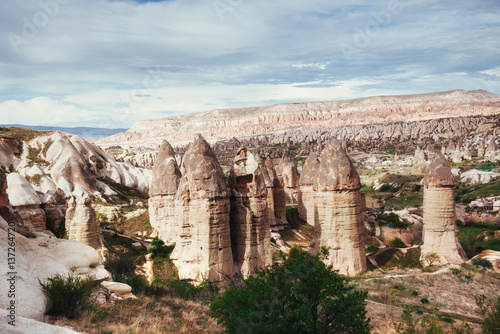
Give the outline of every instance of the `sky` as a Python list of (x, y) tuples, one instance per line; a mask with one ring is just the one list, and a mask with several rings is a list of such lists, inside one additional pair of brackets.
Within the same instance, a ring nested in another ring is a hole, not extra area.
[(137, 121), (220, 108), (250, 107), (288, 102), (324, 101), (383, 95), (413, 94), (456, 89), (481, 89), (500, 94), (500, 0), (432, 0), (388, 1), (358, 0), (349, 1), (323, 0), (169, 0), (165, 1), (125, 0), (0, 0), (0, 124), (129, 128)]

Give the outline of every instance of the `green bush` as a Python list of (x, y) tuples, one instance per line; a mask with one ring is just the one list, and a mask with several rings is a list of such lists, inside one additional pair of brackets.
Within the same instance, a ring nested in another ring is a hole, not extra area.
[(129, 250), (125, 249), (123, 250), (111, 251), (109, 252), (105, 262), (105, 267), (112, 275), (114, 281), (121, 282), (130, 276), (134, 271), (136, 267), (135, 263), (138, 257), (135, 253)]
[(322, 260), (329, 251), (323, 248), (321, 254), (314, 256), (297, 247), (293, 247), (287, 255), (282, 253), (280, 262), (274, 263), (271, 268), (260, 271), (253, 276), (243, 280), (241, 287), (231, 286), (210, 305), (211, 314), (225, 327), (228, 333), (370, 333), (369, 321), (366, 317), (365, 300), (367, 296), (367, 291), (357, 290), (348, 284), (348, 279), (332, 270), (332, 266), (327, 266)]
[(132, 287), (132, 293), (136, 294), (140, 293), (144, 291), (148, 285), (148, 282), (141, 276), (134, 273), (132, 273), (132, 274), (123, 280), (123, 283), (127, 284)]
[(52, 304), (47, 314), (54, 316), (63, 316), (69, 319), (73, 319), (83, 312), (88, 305), (93, 283), (88, 277), (84, 279), (74, 274), (74, 270), (72, 270), (67, 277), (57, 274), (46, 279), (46, 283), (43, 283), (39, 278), (38, 280), (42, 290), (49, 299), (51, 300)]
[(163, 240), (159, 239), (160, 238), (155, 237), (151, 243), (152, 247), (150, 250), (151, 256), (155, 261), (156, 262), (160, 262), (163, 260), (170, 260), (170, 255), (174, 249), (175, 245), (165, 245)]
[(395, 237), (395, 238), (387, 243), (388, 248), (389, 247), (402, 248), (406, 248), (408, 247), (399, 237)]
[(482, 258), (475, 258), (473, 259), (472, 259), (471, 263), (476, 266), (479, 266), (490, 269), (493, 269), (493, 265), (492, 264), (489, 260)]
[(183, 299), (187, 300), (196, 298), (213, 299), (219, 290), (217, 286), (209, 279), (205, 279), (197, 286), (183, 280), (170, 280), (169, 285), (170, 291), (175, 295)]
[(413, 296), (417, 296), (420, 294), (416, 291), (412, 291), (411, 295), (412, 294)]
[(423, 298), (419, 301), (423, 304), (429, 304), (429, 300), (427, 298)]
[(376, 251), (380, 248), (380, 243), (378, 242), (376, 242), (371, 244), (365, 249), (366, 253), (370, 253)]

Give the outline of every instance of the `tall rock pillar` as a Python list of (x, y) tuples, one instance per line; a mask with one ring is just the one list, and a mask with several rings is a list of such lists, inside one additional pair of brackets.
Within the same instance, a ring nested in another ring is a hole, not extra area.
[(307, 223), (314, 226), (315, 222), (315, 201), (313, 187), (314, 180), (317, 176), (318, 171), (320, 162), (318, 157), (316, 153), (311, 153), (306, 160), (303, 166), (299, 181), (298, 210), (300, 218), (301, 218), (307, 221)]
[(285, 204), (298, 204), (299, 178), (299, 174), (296, 167), (293, 162), (290, 158), (288, 150), (286, 151), (283, 156), (278, 165), (277, 170), (278, 180), (283, 188), (285, 196)]
[(233, 261), (230, 234), (230, 192), (227, 185), (227, 180), (215, 155), (209, 145), (201, 135), (197, 135), (194, 141), (189, 147), (183, 158), (181, 165), (181, 171), (182, 175), (176, 195), (177, 217), (179, 226), (176, 244), (171, 258), (178, 269), (179, 278), (200, 281), (205, 278), (217, 281), (233, 274)]
[(245, 278), (253, 274), (257, 269), (266, 267), (272, 263), (272, 256), (270, 246), (270, 223), (268, 219), (267, 202), (267, 190), (263, 170), (259, 165), (253, 154), (249, 152), (246, 148), (241, 148), (237, 154), (230, 172), (229, 179), (232, 193), (231, 200), (231, 235), (234, 265), (241, 274)]
[(359, 176), (346, 153), (337, 140), (333, 139), (322, 152), (319, 158), (320, 162), (317, 176), (314, 180), (313, 189), (315, 193), (317, 220), (315, 224), (315, 236), (311, 244), (313, 253), (317, 253), (322, 246), (329, 247), (329, 254), (326, 263), (332, 266), (343, 274), (354, 275), (366, 269), (366, 263), (364, 233), (364, 212), (365, 208), (362, 204), (363, 196), (360, 190), (361, 185)]
[(180, 182), (181, 174), (179, 167), (176, 162), (174, 150), (168, 142), (164, 140), (161, 145), (160, 150), (153, 167), (153, 178), (149, 193), (149, 209), (150, 223), (158, 237), (168, 244), (174, 243), (176, 240), (177, 223), (176, 216), (175, 196)]
[(458, 240), (458, 233), (456, 222), (454, 192), (455, 181), (448, 161), (441, 152), (436, 152), (432, 161), (424, 178), (424, 185), (423, 242), (421, 254), (423, 260), (425, 260), (425, 256), (430, 253), (435, 253), (439, 255), (441, 264), (459, 264), (463, 262), (466, 257)]

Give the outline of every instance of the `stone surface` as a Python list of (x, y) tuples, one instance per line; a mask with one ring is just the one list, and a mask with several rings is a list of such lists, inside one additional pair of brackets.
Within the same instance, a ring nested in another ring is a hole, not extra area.
[(46, 218), (45, 213), (41, 206), (42, 203), (36, 192), (29, 182), (21, 175), (17, 173), (11, 173), (7, 175), (7, 186), (8, 184), (7, 192), (10, 203), (15, 211), (17, 211), (22, 219), (27, 229), (34, 231), (42, 232), (46, 230)]
[(426, 152), (419, 147), (417, 147), (414, 154), (414, 161), (418, 163), (424, 162), (427, 161), (427, 156)]
[(278, 181), (283, 188), (285, 196), (285, 201), (286, 205), (293, 204), (298, 204), (299, 180), (299, 174), (296, 167), (291, 159), (289, 155), (288, 149), (284, 154), (277, 167), (276, 173), (278, 177)]
[(249, 152), (246, 148), (241, 148), (237, 153), (229, 175), (229, 182), (231, 189), (231, 235), (234, 265), (236, 270), (245, 278), (255, 273), (257, 269), (266, 267), (272, 263), (272, 257), (270, 246), (270, 226), (267, 216), (267, 189), (263, 170), (259, 165), (253, 154)]
[(303, 219), (307, 221), (307, 223), (314, 226), (315, 222), (315, 203), (313, 187), (314, 180), (317, 176), (319, 170), (319, 166), (320, 162), (318, 157), (316, 153), (311, 153), (305, 161), (302, 170), (299, 181), (299, 193), (298, 208), (299, 216)]
[(75, 205), (72, 219), (66, 222), (67, 226), (69, 226), (68, 233), (69, 240), (74, 240), (82, 243), (96, 249), (101, 249), (104, 247), (102, 234), (97, 216), (92, 206), (91, 200), (89, 196), (84, 196), (77, 200)]
[[(0, 318), (4, 320), (0, 324), (0, 332), (3, 334), (25, 334), (29, 333), (46, 334), (76, 334), (81, 333), (70, 329), (45, 323), (31, 319), (19, 316), (16, 316), (15, 321), (15, 326), (11, 326), (6, 322), (11, 320), (8, 318), (9, 314), (7, 310), (0, 309)], [(9, 319), (5, 322), (4, 319)]]
[(317, 218), (315, 225), (315, 235), (311, 244), (313, 252), (318, 252), (320, 248), (324, 246), (329, 248), (329, 255), (325, 262), (332, 265), (334, 269), (338, 269), (342, 274), (353, 275), (366, 269), (366, 263), (364, 233), (364, 213), (365, 209), (364, 198), (360, 191), (361, 185), (359, 177), (350, 160), (339, 142), (334, 139), (325, 147), (319, 158), (320, 162), (317, 176), (314, 180), (313, 188), (315, 195)]
[(264, 179), (266, 187), (267, 199), (266, 218), (269, 223), (270, 227), (276, 226), (275, 208), (274, 193), (274, 182), (275, 184), (274, 174), (270, 174), (268, 169), (265, 164), (259, 156), (257, 156), (256, 159), (259, 166), (262, 172)]
[(450, 165), (446, 158), (438, 151), (430, 164), (424, 179), (423, 228), (423, 244), (421, 248), (421, 259), (424, 260), (426, 255), (430, 253), (435, 253), (439, 255), (441, 264), (459, 264), (463, 262), (465, 258), (465, 254), (458, 240), (458, 231), (456, 225), (454, 191), (455, 181), (451, 171)]
[(171, 257), (178, 270), (179, 278), (200, 281), (205, 278), (217, 281), (229, 275), (234, 275), (229, 223), (230, 213), (230, 192), (227, 186), (227, 180), (212, 149), (202, 136), (198, 135), (191, 144), (182, 161), (181, 166), (182, 175), (176, 197), (176, 205), (178, 209), (177, 218), (179, 222), (178, 235), (176, 239), (176, 246)]
[(101, 286), (106, 289), (111, 293), (117, 294), (116, 295), (118, 300), (129, 299), (137, 299), (137, 297), (136, 296), (132, 294), (132, 290), (131, 286), (128, 285), (123, 283), (103, 281), (102, 283), (101, 281)]
[(268, 174), (273, 181), (274, 185), (273, 194), (274, 200), (274, 204), (275, 220), (276, 224), (275, 228), (281, 229), (280, 228), (284, 227), (282, 226), (287, 224), (286, 219), (286, 197), (284, 189), (281, 182), (279, 182), (277, 174), (274, 168), (272, 158), (268, 157), (265, 162), (266, 167), (268, 172)]
[(176, 218), (177, 209), (175, 203), (175, 197), (181, 177), (181, 172), (175, 158), (175, 153), (171, 146), (167, 141), (163, 141), (157, 158), (154, 165), (153, 172), (153, 179), (150, 190), (149, 207), (150, 223), (158, 237), (163, 240), (167, 245), (175, 242), (176, 234), (178, 227), (178, 221)]
[[(38, 279), (43, 280), (56, 274), (67, 275), (72, 267), (77, 267), (76, 274), (86, 274), (99, 280), (107, 278), (109, 274), (100, 263), (100, 254), (93, 248), (71, 240), (59, 239), (44, 233), (35, 232), (32, 237), (27, 238), (15, 232), (16, 250), (16, 263), (15, 268), (16, 274), (16, 315), (36, 319), (46, 314), (50, 302), (40, 289)], [(7, 250), (8, 246), (8, 224), (0, 216), (0, 248)], [(6, 309), (9, 302), (6, 294), (0, 294), (0, 309)], [(0, 291), (8, 291), (6, 277), (0, 280)], [(7, 257), (0, 257), (0, 266), (7, 269)]]

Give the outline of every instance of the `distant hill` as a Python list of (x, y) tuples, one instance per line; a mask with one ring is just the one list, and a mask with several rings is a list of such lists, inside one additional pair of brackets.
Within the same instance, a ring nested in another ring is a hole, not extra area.
[(44, 126), (39, 126), (16, 124), (0, 124), (1, 127), (18, 127), (46, 131), (52, 131), (56, 130), (75, 135), (78, 135), (87, 139), (94, 140), (103, 138), (127, 131), (127, 129), (123, 128), (118, 128), (114, 129), (106, 128), (80, 127), (66, 127)]
[[(276, 135), (286, 133), (289, 137), (298, 134), (309, 134), (309, 140), (315, 140), (325, 131), (356, 126), (365, 126), (377, 124), (387, 125), (398, 122), (405, 123), (438, 119), (496, 115), (500, 114), (500, 96), (483, 90), (466, 91), (462, 90), (409, 95), (378, 96), (348, 100), (296, 103), (286, 103), (268, 106), (230, 109), (219, 109), (196, 113), (171, 116), (162, 119), (137, 121), (127, 132), (99, 140), (99, 144), (108, 145), (117, 145), (126, 144), (139, 147), (143, 146), (158, 147), (164, 138), (173, 143), (187, 143), (198, 133), (202, 134), (207, 140), (212, 141), (228, 139), (233, 137), (242, 138), (263, 135)], [(389, 125), (383, 131), (394, 132)], [(353, 134), (354, 138), (359, 134)]]

